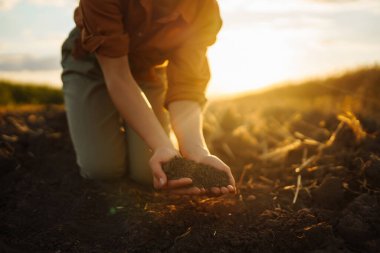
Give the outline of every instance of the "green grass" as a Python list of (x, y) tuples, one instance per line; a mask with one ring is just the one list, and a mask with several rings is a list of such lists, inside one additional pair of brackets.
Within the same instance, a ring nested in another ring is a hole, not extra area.
[(0, 80), (0, 105), (8, 105), (31, 104), (63, 104), (63, 95), (61, 90), (59, 89), (46, 86), (24, 83), (18, 83), (5, 80)]

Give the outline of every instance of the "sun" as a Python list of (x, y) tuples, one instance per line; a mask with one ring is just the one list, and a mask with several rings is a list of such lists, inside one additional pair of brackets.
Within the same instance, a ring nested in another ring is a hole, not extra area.
[(287, 37), (272, 28), (268, 27), (266, 28), (258, 28), (252, 29), (246, 28), (222, 31), (216, 44), (210, 48), (208, 53), (212, 75), (209, 88), (209, 95), (223, 95), (260, 89), (290, 77), (295, 70), (293, 69), (294, 63), (293, 61), (295, 52)]

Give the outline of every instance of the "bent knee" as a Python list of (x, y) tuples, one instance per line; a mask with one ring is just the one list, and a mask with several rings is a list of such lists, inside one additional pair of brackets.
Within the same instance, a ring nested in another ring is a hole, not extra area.
[(125, 173), (126, 171), (126, 167), (124, 162), (115, 163), (109, 162), (89, 162), (83, 163), (83, 162), (79, 164), (78, 162), (80, 169), (80, 173), (83, 178), (95, 180), (113, 180), (121, 178)]

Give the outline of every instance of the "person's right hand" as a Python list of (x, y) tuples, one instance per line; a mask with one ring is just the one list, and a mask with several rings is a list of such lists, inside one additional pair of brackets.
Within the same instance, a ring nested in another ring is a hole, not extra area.
[(162, 168), (162, 164), (169, 161), (176, 156), (179, 157), (180, 155), (176, 149), (168, 147), (162, 147), (155, 150), (149, 162), (149, 164), (152, 170), (153, 176), (153, 184), (154, 188), (160, 190), (164, 190), (170, 193), (184, 195), (196, 195), (200, 194), (205, 193), (205, 189), (200, 189), (197, 187), (189, 187), (192, 183), (192, 179), (188, 178), (184, 178), (172, 180), (168, 180), (166, 175)]

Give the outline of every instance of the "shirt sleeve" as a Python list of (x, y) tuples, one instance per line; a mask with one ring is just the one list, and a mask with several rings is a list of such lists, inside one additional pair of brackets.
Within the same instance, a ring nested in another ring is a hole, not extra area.
[(207, 100), (205, 94), (208, 83), (210, 79), (210, 71), (207, 56), (207, 48), (216, 41), (216, 36), (220, 29), (222, 24), (222, 21), (220, 17), (219, 8), (215, 0), (204, 0), (202, 8), (199, 10), (199, 14), (192, 25), (194, 30), (188, 40), (175, 50), (169, 59), (167, 70), (168, 82), (168, 89), (165, 102), (165, 107), (167, 107), (169, 103), (179, 100), (192, 100), (197, 102), (203, 107)]
[(80, 12), (75, 15), (75, 21), (77, 25), (81, 30), (81, 40), (83, 48), (87, 51), (93, 53), (95, 52), (102, 55), (110, 57), (119, 57), (128, 54), (129, 37), (125, 30), (121, 5), (120, 0), (81, 0), (77, 12)]
[(206, 101), (205, 92), (210, 76), (209, 66), (206, 55), (206, 47), (203, 48), (194, 46), (192, 47), (183, 47), (176, 51), (175, 55), (170, 59), (167, 67), (168, 87), (165, 104), (165, 108), (172, 102), (180, 100), (192, 100), (198, 102), (202, 107)]

